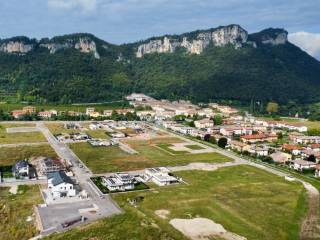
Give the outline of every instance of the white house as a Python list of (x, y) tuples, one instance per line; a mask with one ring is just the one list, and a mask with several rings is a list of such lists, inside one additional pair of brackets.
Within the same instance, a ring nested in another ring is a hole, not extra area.
[(314, 162), (307, 161), (303, 160), (296, 160), (291, 162), (291, 168), (295, 169), (296, 170), (301, 171), (305, 169), (312, 169), (316, 168), (316, 165), (318, 165)]
[(163, 167), (160, 167), (156, 168), (149, 168), (145, 170), (145, 175), (147, 179), (152, 181), (159, 186), (171, 185), (172, 184), (179, 183), (179, 179), (174, 176), (170, 174), (170, 172), (167, 168)]
[(86, 115), (90, 115), (90, 114), (95, 112), (95, 108), (91, 107), (87, 108), (86, 109)]
[(258, 156), (268, 156), (268, 152), (269, 148), (264, 145), (260, 146), (253, 145), (253, 147), (252, 145), (248, 151), (249, 153), (254, 154)]
[(208, 128), (210, 128), (214, 126), (214, 122), (210, 119), (208, 118), (204, 118), (206, 119), (202, 119), (200, 120), (194, 121), (195, 127), (199, 129)]
[(52, 172), (47, 174), (48, 182), (48, 188), (54, 199), (55, 198), (68, 197), (72, 197), (76, 196), (76, 191), (74, 187), (74, 184), (70, 177), (68, 177), (64, 171), (58, 171), (56, 172)]
[(131, 175), (126, 173), (117, 173), (110, 177), (103, 177), (102, 180), (102, 184), (107, 187), (109, 191), (122, 191), (133, 190), (135, 187), (134, 182), (135, 184), (135, 180), (134, 176)]

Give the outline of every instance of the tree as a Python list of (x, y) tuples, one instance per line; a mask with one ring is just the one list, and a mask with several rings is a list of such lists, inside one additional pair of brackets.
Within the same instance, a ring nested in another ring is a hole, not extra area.
[(227, 138), (223, 138), (225, 137), (221, 138), (218, 140), (218, 146), (222, 148), (225, 148), (227, 144), (228, 141)]
[(214, 136), (210, 136), (209, 141), (210, 143), (214, 144), (218, 143), (216, 141), (216, 139)]
[(205, 134), (204, 137), (204, 141), (205, 141), (209, 142), (211, 135), (209, 134)]
[(316, 159), (314, 155), (312, 154), (308, 156), (307, 161), (314, 162), (316, 162)]
[(215, 125), (221, 125), (223, 123), (223, 119), (222, 119), (221, 115), (215, 115), (213, 119)]
[(267, 108), (266, 109), (269, 114), (277, 113), (279, 108), (279, 105), (277, 103), (273, 102), (269, 102), (267, 105)]

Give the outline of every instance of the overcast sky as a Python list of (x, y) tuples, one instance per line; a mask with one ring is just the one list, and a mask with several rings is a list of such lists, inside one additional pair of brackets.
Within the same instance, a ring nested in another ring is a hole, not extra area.
[(320, 59), (320, 0), (191, 0), (0, 0), (0, 37), (5, 38), (20, 35), (39, 38), (78, 32), (89, 32), (111, 43), (121, 43), (130, 42), (167, 33), (181, 33), (198, 29), (202, 29), (235, 23), (239, 24), (249, 32), (259, 31), (268, 27), (278, 27), (287, 29), (290, 34), (289, 39), (312, 55)]

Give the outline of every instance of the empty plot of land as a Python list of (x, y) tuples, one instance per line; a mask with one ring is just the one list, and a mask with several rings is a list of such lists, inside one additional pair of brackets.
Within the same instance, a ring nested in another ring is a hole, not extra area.
[(36, 128), (28, 125), (27, 126), (23, 126), (15, 124), (1, 124), (0, 127), (0, 144), (10, 144), (25, 143), (46, 142), (46, 140), (42, 133)]
[(172, 219), (170, 222), (171, 225), (180, 231), (186, 236), (193, 240), (197, 240), (210, 239), (213, 237), (218, 237), (222, 239), (229, 240), (245, 240), (247, 239), (231, 232), (226, 231), (222, 225), (218, 224), (213, 221), (209, 219), (203, 218), (195, 218), (193, 219)]
[(37, 204), (42, 203), (42, 200), (38, 186), (19, 186), (15, 193), (10, 193), (8, 188), (1, 187), (0, 190), (0, 239), (13, 240), (24, 240), (29, 239), (37, 234), (37, 231), (34, 224), (33, 206)]
[(39, 129), (35, 127), (14, 127), (10, 128), (6, 128), (7, 133), (22, 133), (35, 132), (39, 132)]
[(48, 157), (54, 157), (57, 155), (56, 154), (52, 148), (48, 145), (38, 145), (36, 146), (29, 146), (9, 147), (4, 147), (0, 149), (0, 166), (9, 166), (15, 163), (17, 160), (28, 159), (32, 157), (37, 157), (41, 156)]
[[(183, 219), (204, 218), (219, 224), (227, 231), (249, 239), (268, 240), (272, 239), (283, 240), (287, 239), (294, 240), (299, 240), (299, 228), (306, 213), (305, 190), (299, 182), (287, 182), (282, 178), (256, 168), (246, 165), (234, 167), (223, 168), (213, 172), (193, 171), (187, 171), (175, 173), (187, 181), (188, 185), (183, 184), (165, 187), (160, 187), (148, 192), (134, 192), (114, 195), (113, 197), (125, 211), (125, 214), (102, 220), (79, 229), (74, 229), (63, 234), (54, 235), (49, 238), (58, 240), (99, 239), (104, 239), (108, 236), (112, 236), (116, 239), (178, 239), (185, 240), (189, 239), (171, 225), (170, 221), (174, 219)], [(143, 199), (136, 203), (137, 208), (132, 206), (128, 203), (128, 199)], [(209, 239), (224, 239), (220, 237), (213, 237)]]
[[(172, 166), (183, 165), (195, 162), (218, 163), (229, 161), (231, 161), (231, 159), (216, 153), (186, 154), (173, 155), (161, 149), (154, 145), (149, 143), (149, 141), (127, 141), (128, 145), (139, 153), (137, 154), (128, 154), (116, 146), (106, 147), (93, 147), (87, 143), (79, 143), (71, 144), (70, 147), (81, 160), (95, 173), (99, 173), (123, 171), (136, 170), (158, 166)], [(161, 139), (156, 141), (161, 142)]]

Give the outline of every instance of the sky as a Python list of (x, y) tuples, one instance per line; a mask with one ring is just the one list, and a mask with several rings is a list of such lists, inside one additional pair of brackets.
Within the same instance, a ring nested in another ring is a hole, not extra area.
[(289, 33), (289, 40), (320, 60), (320, 0), (314, 0), (203, 0), (0, 0), (0, 38), (24, 35), (30, 37), (40, 38), (79, 32), (86, 32), (91, 33), (108, 42), (117, 44), (131, 42), (165, 34), (181, 33), (200, 29), (204, 29), (231, 24), (239, 24), (250, 33), (259, 31), (265, 28), (272, 27), (285, 28)]

